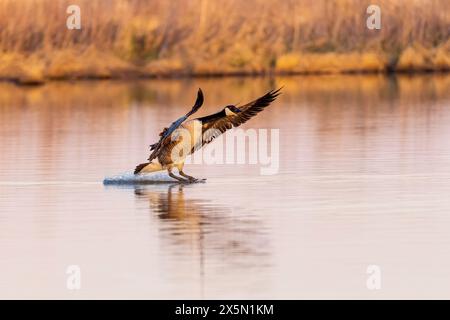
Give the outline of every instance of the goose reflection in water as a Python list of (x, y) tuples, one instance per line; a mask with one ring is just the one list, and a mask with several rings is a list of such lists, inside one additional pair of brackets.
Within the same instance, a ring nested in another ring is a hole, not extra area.
[(157, 185), (135, 186), (135, 194), (138, 200), (148, 201), (151, 214), (157, 216), (160, 223), (159, 228), (165, 251), (171, 250), (177, 255), (198, 255), (203, 273), (205, 263), (220, 266), (225, 266), (232, 264), (234, 268), (241, 266), (245, 268), (264, 268), (270, 265), (269, 259), (270, 245), (267, 234), (267, 227), (257, 217), (247, 214), (242, 214), (235, 208), (229, 208), (218, 205), (209, 199), (205, 200), (191, 197), (189, 193), (196, 191), (192, 185), (177, 184), (168, 185)]

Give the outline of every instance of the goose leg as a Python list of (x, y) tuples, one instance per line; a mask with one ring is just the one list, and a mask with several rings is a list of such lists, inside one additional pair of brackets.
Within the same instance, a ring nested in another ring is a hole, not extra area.
[(181, 170), (180, 172), (179, 170), (180, 175), (182, 175), (184, 177), (188, 178), (190, 183), (199, 182), (204, 182), (207, 180), (205, 179), (200, 179), (190, 176), (186, 174)]
[(190, 182), (190, 181), (177, 176), (173, 174), (171, 169), (168, 169), (168, 175), (173, 178), (181, 182), (187, 183), (185, 182)]
[(186, 174), (181, 170), (179, 170), (179, 174), (184, 177), (188, 179), (190, 183), (191, 182), (196, 182), (200, 180), (196, 178), (188, 175)]

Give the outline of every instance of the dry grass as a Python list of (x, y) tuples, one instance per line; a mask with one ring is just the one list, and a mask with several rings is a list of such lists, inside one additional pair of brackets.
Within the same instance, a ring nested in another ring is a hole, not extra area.
[(377, 4), (382, 8), (382, 30), (370, 30), (366, 28), (366, 9), (372, 0), (288, 0), (284, 1), (268, 0), (170, 0), (78, 0), (82, 13), (82, 30), (67, 30), (65, 26), (67, 16), (66, 9), (72, 0), (0, 0), (0, 78), (17, 80), (26, 83), (38, 83), (47, 79), (54, 79), (94, 77), (105, 78), (126, 76), (247, 74), (273, 72), (294, 73), (378, 72), (387, 70), (410, 71), (450, 70), (450, 2), (446, 0), (378, 0)]
[(333, 73), (337, 73), (380, 72), (385, 70), (388, 61), (385, 54), (368, 52), (364, 53), (354, 52), (348, 53), (323, 53), (319, 54), (315, 53), (297, 54), (290, 54), (284, 55), (278, 58), (276, 66), (276, 70), (282, 73), (300, 73), (304, 74), (313, 73), (319, 74), (324, 73), (328, 74)]

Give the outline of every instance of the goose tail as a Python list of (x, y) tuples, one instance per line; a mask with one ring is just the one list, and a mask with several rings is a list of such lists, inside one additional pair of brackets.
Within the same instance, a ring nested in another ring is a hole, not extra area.
[(137, 165), (134, 171), (134, 174), (149, 173), (163, 170), (163, 169), (160, 163), (156, 161), (151, 161), (153, 162), (140, 163), (142, 164)]

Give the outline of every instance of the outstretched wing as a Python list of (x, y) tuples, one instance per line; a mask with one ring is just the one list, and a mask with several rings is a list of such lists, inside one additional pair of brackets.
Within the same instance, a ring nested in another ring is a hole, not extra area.
[(157, 157), (161, 149), (167, 142), (171, 140), (170, 136), (187, 118), (193, 114), (198, 111), (198, 110), (202, 105), (204, 101), (203, 91), (199, 88), (196, 101), (194, 105), (190, 111), (186, 114), (178, 119), (174, 122), (173, 122), (169, 128), (165, 128), (160, 134), (160, 140), (156, 143), (155, 143), (150, 146), (152, 151), (153, 151), (148, 159), (150, 162)]
[(228, 116), (225, 112), (220, 112), (212, 116), (203, 117), (198, 119), (202, 121), (202, 127), (203, 141), (202, 146), (211, 142), (215, 138), (233, 127), (237, 127), (246, 122), (268, 106), (279, 96), (281, 88), (270, 91), (263, 96), (251, 102), (237, 108), (240, 111)]

